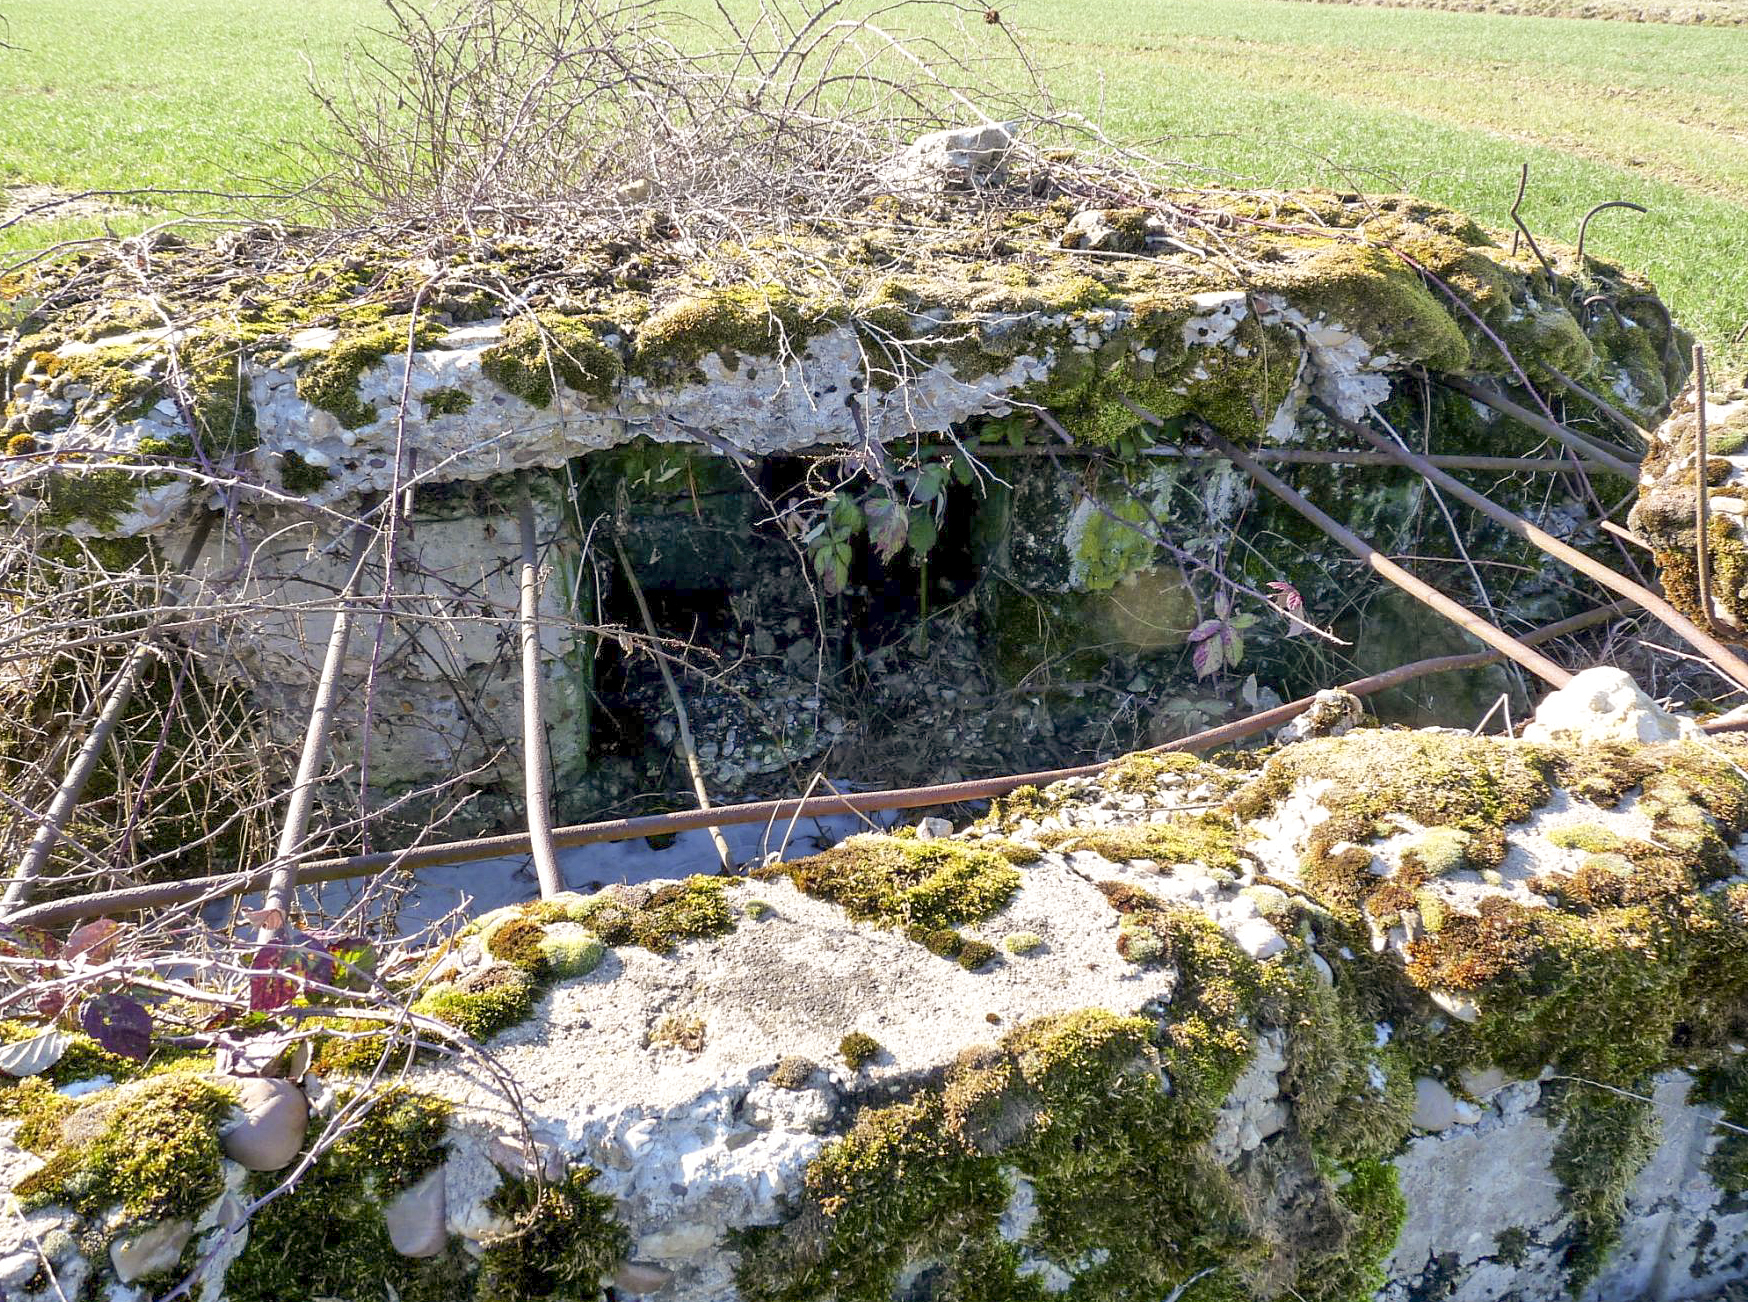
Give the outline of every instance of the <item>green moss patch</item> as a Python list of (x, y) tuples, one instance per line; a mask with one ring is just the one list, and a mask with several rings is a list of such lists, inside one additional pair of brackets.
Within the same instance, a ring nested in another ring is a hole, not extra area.
[(752, 875), (762, 879), (787, 877), (804, 893), (835, 902), (855, 919), (885, 926), (919, 927), (937, 933), (988, 918), (1006, 906), (1023, 879), (1007, 858), (972, 844), (941, 839), (927, 840), (901, 836), (859, 835), (812, 857), (760, 867)]
[(481, 353), (482, 372), (512, 395), (543, 409), (551, 403), (558, 384), (600, 400), (610, 398), (624, 372), (624, 361), (617, 351), (602, 341), (601, 332), (611, 329), (611, 322), (568, 317), (551, 311), (518, 316), (507, 324), (499, 341)]
[(610, 888), (579, 902), (564, 902), (555, 908), (535, 906), (529, 916), (547, 919), (562, 918), (588, 927), (608, 945), (637, 944), (657, 954), (671, 953), (684, 940), (718, 936), (735, 930), (735, 914), (727, 899), (723, 879), (699, 875), (646, 892), (635, 888)]
[(632, 369), (651, 379), (704, 379), (698, 363), (706, 354), (717, 353), (728, 367), (737, 366), (739, 357), (774, 358), (786, 353), (800, 354), (809, 334), (836, 323), (820, 307), (807, 303), (783, 285), (733, 285), (703, 290), (656, 310), (638, 329)]
[[(117, 1204), (140, 1221), (194, 1216), (222, 1192), (221, 1153), (217, 1133), (235, 1101), (234, 1091), (199, 1076), (171, 1074), (102, 1092), (59, 1118), (55, 1149), (43, 1167), (20, 1182), (15, 1191), (26, 1210), (61, 1202), (87, 1216)], [(39, 1143), (48, 1137), (39, 1129)]]
[(540, 991), (540, 985), (533, 975), (514, 964), (499, 963), (456, 984), (442, 983), (427, 991), (413, 1005), (414, 1012), (431, 1016), (456, 1028), (472, 1038), (481, 1041), (526, 1019)]
[(486, 1246), (474, 1295), (478, 1302), (522, 1302), (526, 1299), (579, 1297), (588, 1300), (598, 1296), (599, 1284), (629, 1252), (631, 1241), (628, 1231), (614, 1218), (613, 1200), (588, 1189), (598, 1171), (582, 1166), (569, 1172), (562, 1181), (542, 1186), (529, 1182), (508, 1181), (488, 1203), (492, 1211), (515, 1218), (515, 1230)]
[[(1045, 1300), (1039, 1275), (1020, 1270), (1027, 1257), (1042, 1257), (1076, 1272), (1072, 1297), (1097, 1302), (1168, 1296), (1181, 1285), (1184, 1298), (1223, 1299), (1275, 1295), (1290, 1284), (1305, 1298), (1357, 1301), (1369, 1295), (1404, 1215), (1392, 1168), (1383, 1163), (1318, 1166), (1304, 1148), (1291, 1160), (1324, 1218), (1287, 1242), (1265, 1242), (1242, 1183), (1206, 1153), (1217, 1109), (1250, 1055), (1253, 1028), (1297, 1019), (1312, 978), (1283, 964), (1259, 965), (1245, 957), (1208, 918), (1137, 897), (1129, 903), (1148, 917), (1180, 966), (1180, 984), (1165, 1022), (1091, 1009), (1027, 1021), (994, 1045), (965, 1050), (939, 1084), (893, 1106), (863, 1108), (847, 1135), (828, 1146), (808, 1168), (804, 1192), (789, 1223), (737, 1233), (741, 1295), (756, 1302), (884, 1302), (904, 1268), (927, 1263), (943, 1298)], [(1017, 1178), (1028, 1182), (1038, 1215), (1021, 1243), (1006, 1242), (996, 1230)]]
[(465, 390), (455, 388), (439, 388), (426, 393), (423, 399), (427, 420), (452, 415), (459, 415), (470, 409), (473, 403), (473, 396)]
[[(396, 1087), (375, 1098), (354, 1124), (348, 1126), (292, 1190), (269, 1203), (251, 1218), (246, 1248), (226, 1273), (225, 1293), (234, 1302), (279, 1302), (294, 1297), (377, 1298), (396, 1295), (408, 1302), (437, 1302), (457, 1297), (456, 1278), (468, 1273), (469, 1261), (456, 1242), (435, 1258), (412, 1260), (394, 1251), (381, 1210), (384, 1203), (437, 1168), (447, 1153), (445, 1139), (451, 1108), (447, 1102)], [(277, 1173), (252, 1174), (248, 1194), (257, 1198), (281, 1182)], [(312, 1124), (312, 1141), (322, 1134), (326, 1122)]]
[(1162, 865), (1193, 863), (1234, 873), (1240, 869), (1240, 832), (1229, 814), (1212, 811), (1204, 813), (1176, 814), (1161, 822), (1104, 828), (1055, 829), (1041, 834), (1038, 840), (1048, 849), (1091, 850), (1113, 861), (1151, 860)]
[(374, 323), (344, 330), (330, 347), (304, 364), (297, 381), (298, 396), (333, 415), (344, 428), (355, 429), (375, 421), (381, 414), (375, 406), (362, 400), (357, 389), (362, 376), (386, 357), (406, 350), (410, 341), (415, 349), (431, 348), (448, 332), (445, 327), (423, 321), (414, 326), (404, 317), (386, 317)]
[(1548, 832), (1548, 840), (1557, 847), (1584, 851), (1592, 854), (1618, 851), (1625, 844), (1624, 839), (1612, 830), (1599, 824), (1570, 824)]
[(1137, 752), (1123, 757), (1109, 765), (1100, 776), (1101, 783), (1107, 787), (1128, 794), (1157, 795), (1162, 781), (1171, 777), (1185, 779), (1200, 775), (1203, 771), (1223, 777), (1227, 775), (1206, 765), (1193, 755), (1180, 752)]
[(1271, 758), (1259, 776), (1231, 799), (1231, 808), (1245, 820), (1261, 817), (1287, 796), (1302, 777), (1324, 780), (1330, 784), (1317, 801), (1332, 815), (1311, 830), (1300, 873), (1309, 891), (1331, 909), (1355, 911), (1378, 890), (1411, 890), (1420, 880), (1381, 881), (1370, 873), (1371, 854), (1354, 848), (1399, 830), (1386, 816), (1397, 814), (1470, 836), (1463, 855), (1477, 866), (1496, 867), (1506, 851), (1505, 827), (1526, 819), (1550, 798), (1553, 761), (1533, 747), (1440, 733), (1368, 731), (1341, 738), (1305, 742)]
[(852, 1072), (859, 1072), (864, 1065), (878, 1055), (882, 1050), (880, 1044), (872, 1037), (862, 1032), (851, 1032), (843, 1037), (839, 1045), (839, 1055)]

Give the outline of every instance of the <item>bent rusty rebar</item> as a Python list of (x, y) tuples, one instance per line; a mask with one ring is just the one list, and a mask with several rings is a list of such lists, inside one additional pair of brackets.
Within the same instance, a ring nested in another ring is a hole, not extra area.
[[(1250, 476), (1383, 577), (1429, 606), (1433, 610), (1556, 688), (1566, 686), (1573, 674), (1386, 558), (1382, 553), (1324, 512), (1221, 435), (1204, 425), (1200, 428), (1201, 437)], [(1159, 418), (1148, 413), (1145, 418), (1157, 422)]]
[[(770, 823), (778, 820), (934, 806), (1006, 795), (1020, 787), (1100, 774), (1113, 760), (1074, 767), (924, 787), (782, 799), (598, 822), (555, 829), (554, 844), (566, 848), (696, 830), (704, 827)], [(5, 920), (12, 926), (51, 926), (88, 917), (239, 895), (260, 887), (263, 869), (124, 889), (38, 905)], [(528, 837), (510, 834), (307, 863), (298, 870), (299, 885), (346, 879), (397, 869), (411, 871), (480, 859), (528, 854)], [(1201, 751), (1244, 739), (1290, 720), (1315, 701), (1308, 696), (1141, 752)], [(1501, 652), (1489, 650), (1421, 660), (1342, 685), (1343, 689), (1364, 697), (1431, 674), (1482, 667), (1505, 658)], [(1576, 632), (1627, 612), (1632, 603), (1619, 601), (1523, 635), (1524, 644), (1539, 643)]]
[[(935, 806), (1002, 796), (1021, 787), (1098, 774), (1115, 761), (1102, 761), (1082, 766), (923, 787), (772, 800), (575, 825), (554, 830), (554, 845), (564, 848), (677, 833), (706, 827), (771, 823), (781, 820)], [(95, 916), (225, 898), (260, 888), (265, 869), (122, 889), (44, 903), (4, 919), (9, 925), (48, 927)], [(507, 834), (310, 862), (297, 869), (298, 884), (304, 885), (530, 853), (527, 835)], [(1140, 752), (1145, 754), (1206, 750), (1244, 739), (1290, 720), (1311, 705), (1316, 697), (1306, 697)], [(1429, 675), (1482, 667), (1506, 658), (1497, 650), (1424, 659), (1344, 684), (1341, 688), (1362, 697)], [(1595, 609), (1526, 634), (1519, 640), (1529, 646), (1574, 633), (1627, 612), (1633, 604), (1625, 601)], [(1748, 727), (1748, 718), (1723, 726)]]
[(1360, 422), (1351, 421), (1324, 407), (1324, 414), (1345, 429), (1371, 442), (1377, 449), (1391, 453), (1400, 462), (1523, 539), (1617, 594), (1640, 606), (1711, 662), (1714, 668), (1741, 687), (1748, 688), (1748, 663), (1654, 592), (1612, 570), (1479, 493)]
[(522, 662), (524, 793), (532, 857), (542, 898), (551, 898), (565, 888), (552, 840), (549, 761), (541, 687), (540, 650), (538, 612), (540, 585), (532, 496), (526, 471), (520, 482), (518, 513), (521, 553), (519, 629)]
[[(1608, 469), (1628, 479), (1636, 480), (1641, 472), (1637, 455), (1627, 450), (1583, 434), (1527, 409), (1501, 394), (1460, 376), (1438, 374), (1430, 376), (1434, 381), (1556, 440), (1579, 455), (1600, 463)], [(1437, 458), (1430, 459), (1443, 468), (1464, 468), (1443, 463)]]

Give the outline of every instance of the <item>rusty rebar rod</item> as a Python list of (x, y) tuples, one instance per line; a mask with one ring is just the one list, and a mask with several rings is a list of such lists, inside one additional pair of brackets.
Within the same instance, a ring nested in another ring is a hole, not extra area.
[[(1436, 382), (1558, 441), (1581, 456), (1600, 463), (1606, 468), (1628, 479), (1636, 480), (1641, 472), (1637, 454), (1582, 434), (1520, 405), (1505, 396), (1463, 377), (1447, 375), (1432, 375)], [(1434, 465), (1440, 465), (1440, 458), (1428, 458)], [(1440, 468), (1465, 468), (1447, 464)]]
[(1741, 687), (1748, 688), (1748, 663), (1651, 590), (1619, 574), (1501, 506), (1359, 422), (1350, 421), (1324, 408), (1325, 414), (1351, 432), (1370, 441), (1375, 447), (1391, 453), (1402, 463), (1525, 540), (1622, 597), (1635, 602), (1710, 661), (1717, 670)]
[(362, 581), (374, 529), (360, 522), (352, 531), (351, 570), (340, 593), (294, 781), (273, 860), (259, 876), (265, 876), (264, 917), (258, 936), (259, 943), (268, 944), (282, 933), (289, 922), (291, 900), (299, 880), (297, 856), (306, 835), (313, 808), (318, 781), (326, 760), (328, 739), (339, 698), (343, 664), (351, 636), (355, 601)]
[(1614, 405), (1578, 381), (1568, 376), (1544, 360), (1540, 364), (1552, 379), (1596, 408), (1623, 430), (1648, 446), (1651, 441), (1651, 434)]
[(1587, 212), (1581, 221), (1576, 248), (1576, 260), (1581, 272), (1584, 266), (1584, 253), (1588, 229), (1592, 219), (1602, 212), (1613, 209), (1627, 209), (1643, 215), (1648, 211), (1644, 206), (1625, 200), (1610, 200), (1595, 205)]
[(1426, 604), (1435, 611), (1556, 688), (1562, 687), (1572, 679), (1571, 673), (1389, 560), (1382, 553), (1324, 512), (1211, 428), (1203, 426), (1200, 433), (1205, 441), (1317, 527), (1368, 565), (1373, 571)]
[[(1025, 786), (1099, 774), (1115, 760), (1086, 765), (926, 787), (790, 798), (597, 822), (554, 829), (554, 845), (564, 848), (678, 833), (702, 828), (934, 806), (998, 797)], [(5, 921), (12, 925), (48, 927), (90, 917), (229, 897), (260, 888), (266, 870), (257, 870), (127, 888), (36, 905)], [(368, 876), (391, 870), (413, 871), (464, 862), (528, 854), (528, 836), (508, 834), (305, 863), (298, 870), (298, 883), (304, 885)], [(1314, 703), (1313, 695), (1140, 752), (1145, 754), (1206, 750), (1239, 741), (1290, 720)], [(1483, 667), (1505, 658), (1499, 650), (1488, 650), (1421, 660), (1344, 684), (1342, 688), (1362, 697), (1432, 674)], [(1574, 633), (1625, 613), (1633, 603), (1618, 601), (1528, 633), (1518, 640), (1529, 646)]]
[(520, 484), (518, 511), (521, 552), (519, 627), (522, 664), (524, 792), (531, 853), (542, 898), (552, 898), (565, 888), (552, 839), (549, 762), (542, 695), (539, 617), (540, 584), (532, 496), (525, 471)]
[[(1380, 467), (1399, 465), (1393, 459), (1371, 450), (1347, 449), (1259, 448), (1251, 452), (1258, 461), (1269, 463)], [(1575, 469), (1573, 461), (1565, 458), (1435, 454), (1428, 459), (1444, 469), (1514, 472), (1569, 473)], [(1049, 456), (1090, 458), (1109, 455), (1107, 449), (1096, 446), (1053, 446), (1027, 445), (1019, 448), (1000, 445), (977, 448), (970, 454), (979, 460), (1032, 459)], [(1159, 446), (1140, 449), (1140, 455), (1150, 459), (1216, 461), (1225, 459), (1211, 449)], [(1578, 469), (1592, 471), (1603, 469), (1624, 473), (1611, 461), (1606, 462), (1589, 448), (1579, 450)], [(950, 445), (931, 445), (917, 448), (918, 457), (950, 456), (959, 451)], [(841, 449), (800, 455), (824, 458), (842, 457)], [(1629, 477), (1637, 476), (1637, 466), (1632, 467)]]
[[(141, 633), (116, 676), (111, 680), (92, 729), (72, 759), (30, 841), (0, 903), (0, 914), (22, 907), (48, 863), (122, 717), (131, 702), (136, 686), (160, 652), (160, 636), (167, 607), (176, 603), (172, 588), (146, 628)], [(184, 551), (175, 575), (188, 575), (206, 544), (215, 518), (209, 512), (199, 519)]]
[(1709, 627), (1715, 624), (1711, 582), (1711, 570), (1709, 546), (1709, 514), (1708, 437), (1706, 403), (1706, 358), (1703, 344), (1694, 343), (1692, 356), (1696, 390), (1696, 489), (1695, 508), (1697, 585), (1702, 613)]
[[(710, 810), (711, 804), (683, 699), (665, 657), (651, 648), (666, 690), (675, 711), (677, 737), (700, 810)], [(614, 543), (618, 558), (637, 605), (646, 632), (653, 644), (660, 638), (640, 583), (621, 542), (615, 537)], [(719, 826), (709, 824), (708, 829), (724, 872), (731, 872), (733, 865), (732, 851)]]

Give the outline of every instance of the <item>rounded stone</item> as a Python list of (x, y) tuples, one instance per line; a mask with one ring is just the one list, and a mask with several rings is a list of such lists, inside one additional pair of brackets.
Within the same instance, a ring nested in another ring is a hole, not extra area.
[(1458, 1077), (1466, 1091), (1477, 1099), (1483, 1099), (1499, 1090), (1508, 1083), (1508, 1078), (1504, 1070), (1496, 1066), (1488, 1066), (1484, 1068), (1465, 1067), (1459, 1071)]
[(674, 1278), (674, 1272), (650, 1263), (635, 1261), (627, 1261), (618, 1266), (613, 1277), (613, 1285), (619, 1292), (640, 1295), (653, 1294), (665, 1288)]
[(122, 1283), (129, 1284), (147, 1275), (171, 1269), (176, 1266), (193, 1232), (193, 1223), (185, 1218), (156, 1224), (136, 1234), (119, 1236), (110, 1245), (109, 1254), (115, 1273)]
[(447, 1238), (447, 1203), (443, 1168), (439, 1167), (414, 1184), (396, 1194), (384, 1208), (384, 1219), (391, 1243), (396, 1252), (405, 1257), (424, 1258), (435, 1256), (443, 1251)]
[(257, 1171), (276, 1171), (289, 1164), (298, 1155), (308, 1126), (309, 1110), (304, 1094), (290, 1081), (261, 1078), (240, 1078), (235, 1081), (242, 1118), (221, 1133), (221, 1142), (225, 1155), (247, 1169)]
[(1415, 1080), (1415, 1104), (1411, 1120), (1413, 1126), (1423, 1131), (1440, 1132), (1456, 1123), (1457, 1115), (1454, 1096), (1443, 1084), (1432, 1078), (1422, 1076)]

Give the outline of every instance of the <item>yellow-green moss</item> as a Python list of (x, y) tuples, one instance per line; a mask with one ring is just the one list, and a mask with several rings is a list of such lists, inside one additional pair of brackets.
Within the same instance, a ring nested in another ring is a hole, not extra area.
[[(124, 514), (131, 510), (138, 499), (144, 480), (141, 474), (117, 467), (83, 470), (72, 464), (63, 464), (38, 484), (32, 486), (41, 503), (38, 519), (45, 527), (58, 528), (79, 522), (101, 531), (115, 528)], [(110, 461), (128, 461), (128, 457), (115, 457)]]
[(1314, 318), (1319, 315), (1362, 336), (1373, 349), (1423, 363), (1429, 370), (1461, 372), (1470, 369), (1470, 347), (1449, 306), (1407, 263), (1386, 249), (1367, 244), (1319, 242), (1310, 255), (1264, 266), (1253, 279), (1257, 288), (1286, 296), (1294, 307)]
[(1112, 503), (1091, 505), (1083, 526), (1073, 538), (1072, 563), (1077, 587), (1088, 592), (1109, 591), (1131, 575), (1154, 563), (1157, 547), (1147, 506), (1136, 498), (1125, 496)]
[[(407, 350), (409, 339), (409, 320), (402, 315), (343, 331), (331, 346), (304, 364), (297, 381), (297, 394), (313, 405), (329, 412), (347, 429), (356, 429), (377, 419), (380, 413), (375, 406), (360, 399), (357, 385), (364, 374), (388, 356)], [(447, 332), (445, 328), (422, 320), (410, 333), (414, 349), (433, 347)]]
[(1005, 858), (973, 844), (942, 839), (924, 840), (908, 837), (859, 834), (815, 856), (755, 869), (755, 878), (788, 877), (802, 892), (837, 903), (853, 918), (889, 926), (911, 925), (939, 931), (982, 920), (1004, 908), (1020, 885), (1021, 875)]
[[(1162, 779), (1168, 777), (1187, 777), (1199, 774), (1206, 766), (1195, 756), (1181, 752), (1137, 752), (1125, 756), (1107, 766), (1100, 776), (1101, 783), (1108, 788), (1128, 794), (1157, 795)], [(1219, 771), (1210, 769), (1211, 774)]]
[(412, 1011), (433, 1017), (454, 1027), (476, 1040), (483, 1040), (524, 1020), (532, 1010), (539, 988), (537, 981), (525, 969), (509, 963), (500, 963), (458, 985), (444, 983), (429, 990), (414, 1003)]
[(1590, 340), (1573, 316), (1561, 306), (1556, 306), (1537, 311), (1525, 310), (1508, 317), (1499, 324), (1498, 331), (1519, 364), (1535, 380), (1551, 379), (1551, 368), (1569, 377), (1584, 377), (1593, 367), (1595, 356)]
[(235, 1101), (235, 1091), (200, 1076), (172, 1073), (94, 1094), (59, 1120), (58, 1144), (44, 1166), (20, 1182), (15, 1190), (25, 1210), (60, 1202), (87, 1216), (117, 1204), (140, 1221), (195, 1215), (222, 1192), (221, 1151), (216, 1133)]
[(1385, 816), (1402, 813), (1422, 822), (1470, 835), (1465, 855), (1476, 867), (1496, 867), (1506, 851), (1505, 827), (1527, 818), (1549, 799), (1553, 761), (1533, 746), (1442, 733), (1369, 731), (1344, 737), (1304, 742), (1270, 758), (1259, 776), (1230, 800), (1231, 809), (1248, 821), (1263, 815), (1288, 794), (1301, 777), (1328, 781), (1318, 801), (1331, 815), (1311, 830), (1301, 866), (1304, 885), (1329, 908), (1355, 912), (1375, 891), (1413, 889), (1419, 879), (1381, 881), (1368, 871), (1372, 856), (1363, 846), (1398, 829)]
[(12, 1139), (22, 1149), (44, 1155), (51, 1153), (59, 1141), (61, 1122), (80, 1106), (76, 1101), (60, 1093), (48, 1079), (37, 1075), (9, 1082), (0, 1091), (0, 1117), (18, 1123)]
[(1619, 1228), (1626, 1212), (1626, 1196), (1637, 1174), (1656, 1149), (1661, 1131), (1654, 1106), (1644, 1098), (1631, 1098), (1579, 1082), (1568, 1082), (1559, 1090), (1551, 1115), (1563, 1127), (1552, 1158), (1552, 1171), (1561, 1182), (1561, 1203), (1572, 1217), (1571, 1240), (1563, 1261), (1568, 1289), (1576, 1296), (1601, 1270), (1620, 1237)]
[(611, 396), (625, 370), (623, 357), (600, 337), (612, 328), (610, 321), (572, 317), (551, 311), (518, 316), (506, 325), (499, 341), (481, 352), (481, 371), (505, 390), (537, 407), (546, 408), (552, 400), (557, 382), (574, 391), (604, 400)]
[[(671, 953), (681, 941), (720, 935), (734, 930), (736, 920), (721, 879), (698, 875), (646, 892), (636, 889), (609, 888), (577, 904), (566, 904), (555, 914), (590, 928), (608, 945), (638, 944), (658, 954)], [(534, 910), (530, 916), (547, 917), (546, 913)]]
[(974, 971), (988, 963), (998, 953), (994, 947), (983, 941), (965, 936), (951, 928), (933, 928), (918, 924), (911, 924), (904, 929), (906, 937), (939, 956), (953, 959), (967, 971)]
[(1003, 937), (1002, 947), (1006, 952), (1018, 956), (1025, 956), (1040, 950), (1045, 943), (1042, 937), (1032, 931), (1014, 931)]
[(637, 330), (632, 367), (637, 373), (652, 379), (704, 379), (699, 362), (706, 354), (717, 353), (729, 367), (737, 366), (739, 357), (774, 358), (787, 351), (799, 354), (810, 332), (833, 323), (784, 286), (766, 285), (732, 285), (706, 290), (658, 309)]
[(1026, 820), (1041, 821), (1051, 815), (1062, 803), (1062, 796), (1047, 794), (1038, 787), (1029, 785), (1017, 788), (1006, 796), (992, 800), (990, 812), (981, 823), (993, 829), (1010, 831)]
[[(166, 1071), (198, 1072), (210, 1068), (214, 1055), (191, 1050), (159, 1046), (143, 1061), (108, 1052), (84, 1032), (67, 1033), (67, 1047), (57, 1062), (40, 1077), (58, 1087), (102, 1076), (119, 1083)], [(0, 1043), (12, 1043), (32, 1038), (43, 1031), (45, 1027), (18, 1021), (0, 1021)], [(0, 1075), (0, 1108), (14, 1084), (9, 1078)]]
[(1444, 876), (1470, 866), (1469, 853), (1475, 837), (1461, 829), (1449, 827), (1430, 827), (1417, 835), (1401, 850), (1401, 862), (1404, 869), (1428, 877)]
[(864, 1065), (878, 1055), (882, 1050), (882, 1046), (872, 1037), (862, 1032), (857, 1031), (848, 1033), (842, 1038), (838, 1047), (839, 1055), (852, 1072), (859, 1072)]
[(554, 980), (571, 979), (585, 976), (597, 969), (607, 950), (601, 941), (591, 938), (556, 937), (546, 934), (539, 943), (539, 952)]
[[(314, 1023), (327, 1031), (315, 1040), (312, 1068), (319, 1076), (339, 1075), (368, 1076), (375, 1072), (384, 1059), (389, 1027), (381, 1022), (339, 1018), (322, 1018)], [(389, 1062), (405, 1061), (406, 1052), (398, 1047)]]
[(1607, 853), (1619, 850), (1625, 843), (1622, 837), (1610, 829), (1599, 824), (1581, 823), (1567, 825), (1550, 830), (1547, 835), (1550, 842), (1560, 848), (1581, 850), (1593, 854)]
[[(1218, 1106), (1250, 1052), (1250, 1025), (1290, 1013), (1299, 979), (1279, 980), (1248, 959), (1205, 917), (1154, 906), (1184, 973), (1167, 1024), (1091, 1009), (1028, 1021), (995, 1045), (966, 1049), (939, 1085), (895, 1106), (864, 1108), (845, 1137), (828, 1146), (809, 1167), (802, 1198), (790, 1223), (733, 1235), (742, 1258), (736, 1281), (748, 1302), (884, 1302), (906, 1264), (942, 1261), (941, 1296), (984, 1302), (1045, 1302), (1038, 1276), (1020, 1274), (1021, 1250), (1066, 1266), (1077, 1274), (1072, 1296), (1094, 1302), (1161, 1297), (1184, 1285), (1184, 1297), (1235, 1301), (1297, 1284), (1303, 1298), (1360, 1302), (1393, 1243), (1404, 1212), (1388, 1163), (1331, 1166), (1321, 1175), (1302, 1151), (1297, 1159), (1332, 1217), (1320, 1234), (1266, 1242), (1247, 1217), (1241, 1181), (1209, 1158), (1206, 1147)], [(1029, 1182), (1039, 1215), (1022, 1244), (1002, 1241), (996, 1227), (1012, 1194), (1012, 1173)]]
[(1230, 815), (1217, 811), (1195, 813), (1175, 813), (1160, 822), (1100, 828), (1063, 828), (1041, 833), (1039, 839), (1046, 848), (1090, 850), (1114, 861), (1151, 860), (1160, 864), (1197, 863), (1209, 868), (1235, 872), (1240, 869), (1240, 832)]

